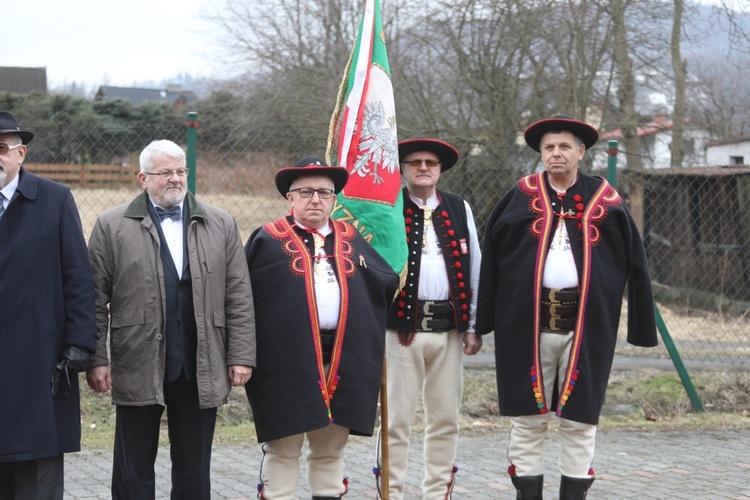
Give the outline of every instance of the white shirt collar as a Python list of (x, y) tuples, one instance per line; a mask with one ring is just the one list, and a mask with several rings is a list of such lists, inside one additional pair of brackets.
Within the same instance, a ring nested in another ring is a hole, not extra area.
[(425, 207), (429, 208), (433, 210), (439, 205), (440, 200), (437, 194), (437, 190), (435, 193), (426, 200), (426, 204), (421, 198), (415, 196), (409, 191), (409, 195), (411, 199), (419, 208), (424, 209)]

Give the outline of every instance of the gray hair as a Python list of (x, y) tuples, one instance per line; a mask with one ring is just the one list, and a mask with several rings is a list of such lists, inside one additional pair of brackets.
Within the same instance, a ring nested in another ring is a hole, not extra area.
[(6, 134), (2, 134), (8, 136), (8, 140), (2, 141), (8, 143), (9, 146), (13, 146), (18, 145), (23, 143), (23, 142), (20, 135), (15, 134), (11, 132), (11, 133)]
[(150, 143), (142, 152), (140, 156), (140, 172), (151, 172), (154, 166), (154, 161), (157, 157), (164, 156), (179, 160), (184, 163), (186, 162), (186, 155), (184, 151), (180, 146), (173, 142), (168, 140), (157, 140)]

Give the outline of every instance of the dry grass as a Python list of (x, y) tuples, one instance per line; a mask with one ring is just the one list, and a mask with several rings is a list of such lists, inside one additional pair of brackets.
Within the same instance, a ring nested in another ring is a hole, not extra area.
[[(266, 195), (220, 194), (207, 193), (203, 195), (198, 194), (199, 200), (212, 204), (232, 214), (236, 219), (240, 228), (240, 232), (243, 243), (252, 231), (261, 225), (276, 219), (288, 213), (288, 203), (273, 186)], [(142, 189), (130, 189), (122, 188), (98, 189), (71, 188), (79, 209), (85, 236), (87, 240), (99, 214), (120, 204), (129, 202), (141, 193)]]
[[(750, 425), (750, 373), (743, 371), (696, 371), (690, 374), (706, 413), (695, 412), (677, 374), (673, 372), (654, 369), (615, 370), (610, 377), (607, 396), (600, 424), (601, 430), (626, 428), (634, 431), (660, 429), (713, 429), (746, 428)], [(465, 367), (464, 400), (460, 424), (463, 434), (478, 434), (490, 432), (505, 432), (509, 427), (507, 419), (499, 416), (498, 411), (494, 365)], [(96, 394), (87, 387), (82, 390), (82, 426), (84, 449), (111, 449), (114, 434), (115, 412), (107, 394)], [(217, 444), (241, 444), (255, 441), (255, 434), (244, 390), (236, 388), (232, 391), (228, 404), (220, 408), (215, 439)], [(425, 427), (421, 405), (414, 423), (415, 430), (420, 431)], [(166, 445), (166, 433), (163, 429), (162, 440)], [(82, 375), (81, 382), (86, 385)]]

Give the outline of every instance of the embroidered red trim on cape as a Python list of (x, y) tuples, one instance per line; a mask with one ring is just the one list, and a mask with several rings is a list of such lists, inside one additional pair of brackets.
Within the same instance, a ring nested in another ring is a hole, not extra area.
[[(540, 312), (543, 274), (551, 235), (550, 230), (556, 219), (549, 194), (545, 188), (545, 171), (522, 178), (517, 182), (520, 190), (530, 196), (529, 207), (530, 211), (538, 215), (529, 228), (530, 233), (539, 239), (535, 267), (534, 292), (535, 296), (534, 309), (534, 363), (530, 369), (531, 384), (540, 414), (547, 414), (549, 410), (544, 391), (543, 373), (541, 367), (540, 340)], [(582, 232), (583, 260), (582, 278), (579, 284), (579, 298), (578, 313), (569, 360), (556, 411), (560, 416), (572, 392), (579, 376), (577, 366), (584, 327), (585, 310), (590, 286), (591, 258), (591, 250), (599, 241), (599, 231), (598, 226), (607, 216), (607, 206), (621, 204), (621, 198), (606, 180), (602, 179), (602, 183), (582, 211), (579, 228)]]
[(349, 305), (348, 280), (355, 274), (356, 268), (352, 259), (353, 252), (351, 241), (356, 235), (354, 227), (347, 223), (332, 219), (330, 221), (334, 234), (333, 253), (333, 266), (336, 272), (340, 295), (339, 315), (330, 364), (327, 374), (324, 366), (317, 303), (315, 299), (314, 277), (312, 257), (302, 237), (295, 231), (287, 218), (283, 218), (263, 226), (264, 230), (272, 237), (280, 241), (284, 252), (290, 255), (290, 270), (292, 274), (304, 279), (307, 299), (311, 330), (313, 334), (319, 375), (319, 389), (326, 405), (330, 422), (333, 423), (334, 418), (331, 412), (331, 402), (340, 379), (338, 372), (341, 359), (341, 354), (346, 328)]

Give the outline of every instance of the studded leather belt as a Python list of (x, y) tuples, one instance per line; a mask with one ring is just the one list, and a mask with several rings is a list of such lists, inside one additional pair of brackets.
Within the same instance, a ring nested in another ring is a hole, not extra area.
[(424, 332), (444, 332), (449, 331), (455, 328), (455, 317), (452, 304), (449, 300), (419, 300), (417, 306), (417, 331)]
[(575, 329), (577, 317), (579, 293), (578, 288), (555, 289), (543, 288), (542, 292), (540, 314), (540, 329), (546, 332), (557, 333), (566, 333)]

